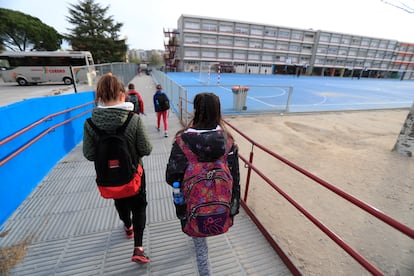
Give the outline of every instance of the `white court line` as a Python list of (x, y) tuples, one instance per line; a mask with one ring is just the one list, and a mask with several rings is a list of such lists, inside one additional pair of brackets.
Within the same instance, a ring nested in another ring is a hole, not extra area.
[[(413, 101), (410, 101), (406, 102), (377, 102), (363, 103), (359, 103), (339, 104), (341, 103), (335, 104), (324, 104), (324, 106), (342, 106), (367, 105), (374, 105), (399, 104), (411, 104), (412, 102)], [(292, 104), (289, 106), (296, 107), (303, 107), (310, 106), (314, 106), (317, 104)]]
[[(277, 107), (281, 106), (280, 104), (276, 105), (270, 104), (260, 100), (258, 98), (249, 96), (246, 96), (246, 98), (250, 98), (249, 99), (257, 102), (270, 107)], [(282, 96), (286, 94), (286, 91), (280, 88), (278, 89), (281, 89), (283, 93), (280, 94), (275, 96), (269, 96), (263, 97), (261, 98), (277, 97)], [(230, 91), (233, 91), (230, 89), (225, 87), (219, 86), (223, 89)]]

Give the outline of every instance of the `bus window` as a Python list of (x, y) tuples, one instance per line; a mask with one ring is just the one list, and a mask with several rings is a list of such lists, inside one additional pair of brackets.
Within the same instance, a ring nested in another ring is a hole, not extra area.
[(0, 57), (0, 66), (1, 70), (6, 70), (10, 68), (10, 65), (8, 59), (7, 59)]

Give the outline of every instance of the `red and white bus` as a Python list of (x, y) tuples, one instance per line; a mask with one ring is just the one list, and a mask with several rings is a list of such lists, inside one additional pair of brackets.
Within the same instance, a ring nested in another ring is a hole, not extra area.
[[(92, 54), (87, 51), (34, 51), (30, 52), (0, 52), (0, 73), (5, 82), (16, 82), (20, 85), (26, 85), (47, 82), (62, 82), (68, 85), (73, 83), (74, 79), (78, 82), (87, 81), (87, 74), (94, 70), (93, 66), (94, 64)], [(71, 71), (71, 65), (73, 68), (73, 74)]]

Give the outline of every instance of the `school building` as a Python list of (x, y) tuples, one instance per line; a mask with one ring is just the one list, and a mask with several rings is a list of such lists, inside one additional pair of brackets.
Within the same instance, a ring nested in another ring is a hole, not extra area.
[(414, 44), (387, 39), (309, 29), (301, 29), (216, 18), (190, 15), (181, 15), (176, 29), (164, 29), (165, 41), (165, 51), (164, 58), (166, 71), (189, 72), (196, 72), (210, 70), (219, 70), (223, 73), (286, 74), (325, 76), (414, 79)]

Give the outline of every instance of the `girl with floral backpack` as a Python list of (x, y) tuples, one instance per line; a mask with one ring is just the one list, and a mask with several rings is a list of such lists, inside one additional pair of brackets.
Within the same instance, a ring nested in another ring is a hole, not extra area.
[(184, 196), (184, 206), (176, 206), (177, 216), (181, 222), (183, 232), (192, 237), (194, 242), (199, 273), (201, 275), (210, 275), (211, 270), (208, 257), (207, 237), (225, 233), (233, 224), (234, 216), (239, 213), (240, 199), (238, 149), (231, 134), (225, 129), (221, 114), (220, 100), (214, 93), (200, 93), (194, 97), (194, 116), (189, 125), (176, 134), (167, 166), (166, 173), (166, 182), (172, 186), (174, 182), (179, 182)]

